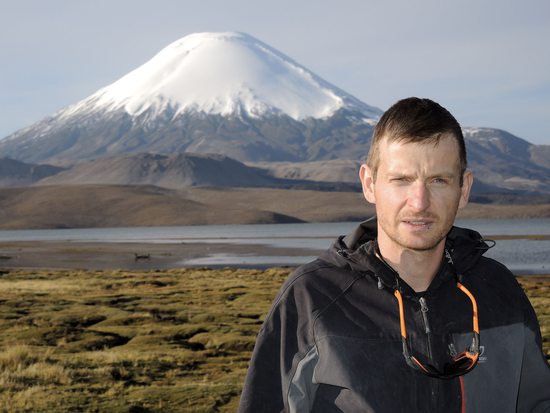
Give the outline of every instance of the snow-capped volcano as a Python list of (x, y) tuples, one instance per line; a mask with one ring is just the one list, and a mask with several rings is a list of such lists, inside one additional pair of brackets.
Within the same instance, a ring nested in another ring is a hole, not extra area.
[(168, 109), (174, 110), (174, 116), (191, 111), (225, 116), (243, 112), (253, 117), (269, 114), (284, 114), (295, 120), (307, 118), (326, 118), (338, 110), (344, 108), (360, 111), (369, 117), (377, 118), (380, 113), (376, 108), (372, 108), (332, 85), (278, 51), (255, 38), (244, 33), (227, 32), (223, 33), (198, 33), (187, 36), (172, 43), (143, 65), (68, 110), (65, 115), (87, 108), (115, 110), (123, 108), (129, 115), (138, 116), (147, 111), (161, 113)]
[(166, 154), (189, 152), (223, 154), (242, 161), (294, 161), (338, 158), (355, 159), (365, 153), (374, 125), (382, 112), (334, 86), (268, 45), (246, 34), (229, 32), (192, 34), (172, 43), (143, 65), (88, 97), (0, 141), (0, 155), (28, 162), (86, 159), (142, 152)]
[[(140, 153), (174, 156), (174, 159), (188, 159), (181, 153), (218, 154), (241, 161), (264, 162), (310, 162), (304, 167), (273, 166), (272, 170), (284, 168), (295, 176), (306, 173), (309, 179), (324, 176), (328, 182), (337, 174), (334, 163), (318, 162), (334, 159), (357, 161), (366, 158), (374, 125), (383, 111), (364, 103), (321, 78), (272, 47), (246, 34), (230, 33), (194, 33), (170, 44), (143, 65), (88, 97), (0, 141), (0, 158), (7, 157), (27, 163), (55, 163), (66, 165), (75, 160), (125, 157), (132, 160), (133, 176), (127, 183), (144, 182), (183, 182), (181, 173), (170, 174), (167, 162), (155, 161), (152, 167), (147, 155), (133, 156)], [(549, 191), (547, 151), (502, 131), (486, 128), (464, 128), (470, 165), (486, 184), (511, 190), (520, 189)], [(85, 172), (94, 175), (98, 171), (107, 173), (108, 180), (104, 181), (97, 177), (77, 178), (83, 182), (121, 182), (124, 168), (115, 168), (114, 163), (97, 161), (95, 169)], [(230, 173), (208, 163), (209, 167), (217, 173), (236, 175), (236, 169)], [(177, 163), (179, 171), (192, 171), (183, 163)], [(356, 175), (356, 164), (352, 163), (350, 176)], [(325, 173), (317, 168), (329, 166)], [(203, 177), (200, 182), (214, 182)]]

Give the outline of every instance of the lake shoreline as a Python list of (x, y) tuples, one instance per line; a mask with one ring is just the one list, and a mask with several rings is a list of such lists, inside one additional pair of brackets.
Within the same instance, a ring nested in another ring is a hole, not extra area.
[[(264, 269), (274, 267), (295, 267), (314, 259), (325, 251), (339, 235), (349, 233), (357, 228), (358, 222), (337, 222), (321, 224), (224, 225), (199, 226), (109, 228), (9, 231), (0, 231), (0, 268), (32, 268), (106, 270), (162, 270), (192, 267), (197, 268), (247, 268)], [(517, 275), (550, 273), (550, 219), (478, 220), (459, 219), (455, 224), (460, 227), (471, 228), (479, 232), (490, 248), (485, 255), (503, 263)]]
[[(175, 243), (145, 242), (112, 242), (96, 241), (92, 242), (72, 241), (0, 241), (0, 270), (16, 269), (101, 270), (166, 270), (182, 268), (244, 268), (264, 270), (273, 267), (298, 267), (297, 260), (308, 258), (313, 259), (322, 253), (325, 249), (302, 247), (281, 247), (265, 244), (245, 244), (225, 242), (179, 242)], [(550, 273), (550, 268), (534, 270), (519, 268), (512, 268), (513, 274), (526, 276), (543, 275)], [(525, 239), (523, 235), (514, 236), (506, 235), (504, 239)]]
[[(280, 248), (259, 244), (209, 243), (153, 243), (131, 242), (84, 242), (62, 241), (14, 241), (9, 242), (0, 242), (0, 268), (41, 269), (64, 269), (109, 270), (119, 269), (128, 270), (162, 270), (186, 267), (185, 261), (207, 257), (213, 254), (231, 254), (247, 256), (302, 256), (307, 250), (307, 255), (317, 255), (319, 251), (307, 249)], [(204, 268), (209, 265), (197, 265)]]

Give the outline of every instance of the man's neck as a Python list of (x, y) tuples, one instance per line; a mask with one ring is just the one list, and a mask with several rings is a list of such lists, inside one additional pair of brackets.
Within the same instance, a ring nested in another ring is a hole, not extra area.
[(425, 251), (416, 251), (405, 249), (396, 250), (394, 249), (384, 248), (384, 245), (379, 243), (380, 252), (385, 260), (414, 291), (419, 292), (426, 291), (439, 270), (444, 250), (444, 242), (441, 242), (438, 246), (431, 250)]

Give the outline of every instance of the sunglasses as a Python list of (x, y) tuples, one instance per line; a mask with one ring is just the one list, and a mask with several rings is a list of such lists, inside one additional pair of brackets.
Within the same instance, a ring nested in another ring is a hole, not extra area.
[(473, 337), (471, 346), (463, 352), (453, 357), (452, 362), (445, 364), (442, 371), (432, 365), (421, 363), (417, 358), (410, 354), (408, 345), (404, 314), (404, 308), (402, 295), (398, 289), (395, 290), (394, 294), (398, 301), (399, 307), (400, 326), (403, 348), (403, 355), (408, 365), (414, 369), (428, 376), (438, 378), (452, 378), (460, 376), (470, 371), (476, 366), (479, 356), (480, 343), (479, 332), (477, 303), (474, 297), (466, 287), (457, 281), (457, 288), (467, 295), (472, 302), (473, 314)]

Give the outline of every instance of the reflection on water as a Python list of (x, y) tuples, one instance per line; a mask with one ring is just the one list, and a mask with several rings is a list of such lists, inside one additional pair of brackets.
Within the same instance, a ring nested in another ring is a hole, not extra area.
[[(225, 225), (203, 226), (114, 228), (0, 231), (0, 241), (61, 241), (84, 242), (135, 242), (158, 243), (226, 243), (233, 244), (268, 245), (274, 248), (292, 248), (300, 252), (300, 257), (283, 255), (263, 256), (218, 254), (199, 258), (192, 261), (183, 261), (181, 265), (255, 265), (259, 266), (280, 265), (297, 265), (311, 260), (313, 256), (326, 249), (337, 236), (345, 234), (353, 230), (358, 223), (347, 222), (339, 223), (244, 225)], [(502, 262), (516, 273), (550, 273), (550, 240), (537, 240), (516, 239), (512, 240), (499, 240), (493, 248), (486, 253), (487, 256)], [(550, 218), (542, 219), (472, 220), (457, 220), (457, 226), (474, 229), (487, 237), (498, 235), (550, 235)]]
[(186, 260), (181, 261), (179, 264), (183, 266), (236, 266), (245, 267), (249, 266), (256, 267), (283, 266), (290, 266), (299, 265), (314, 260), (317, 256), (257, 256), (249, 254), (245, 255), (241, 254), (226, 254), (218, 253), (216, 254), (211, 254), (205, 257)]

